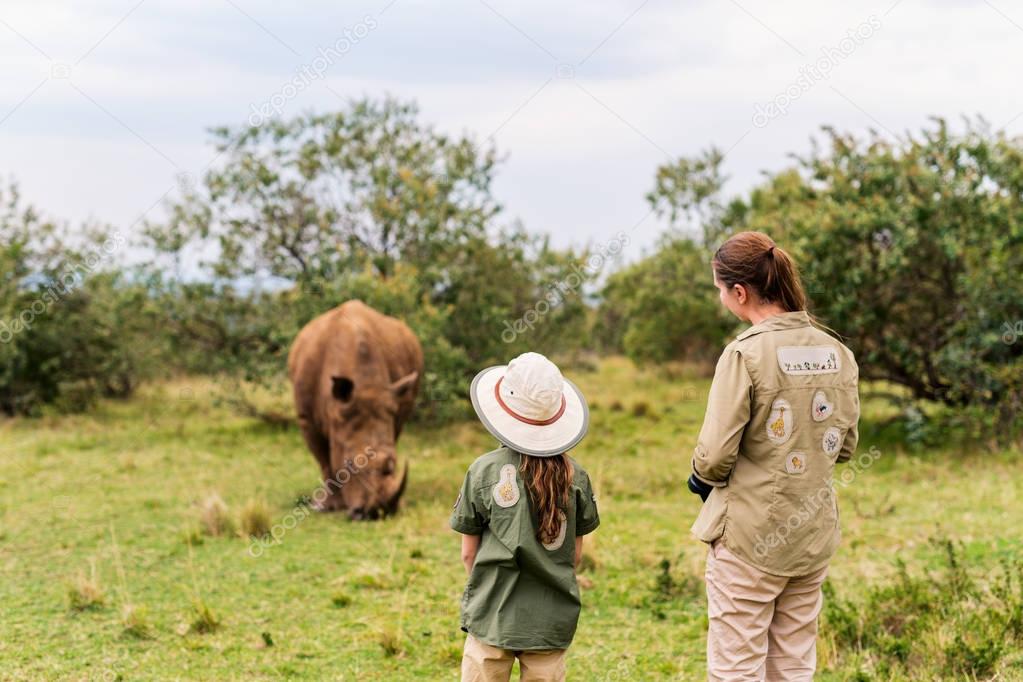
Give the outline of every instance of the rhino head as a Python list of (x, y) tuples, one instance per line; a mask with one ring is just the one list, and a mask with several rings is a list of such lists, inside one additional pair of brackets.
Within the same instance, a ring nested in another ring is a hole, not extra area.
[(331, 404), (327, 411), (332, 479), (325, 482), (335, 497), (340, 496), (341, 504), (353, 520), (376, 519), (395, 512), (407, 481), (408, 463), (400, 476), (397, 469), (396, 442), (401, 429), (401, 409), (409, 401), (419, 373), (413, 372), (392, 383), (387, 383), (341, 375), (331, 377)]

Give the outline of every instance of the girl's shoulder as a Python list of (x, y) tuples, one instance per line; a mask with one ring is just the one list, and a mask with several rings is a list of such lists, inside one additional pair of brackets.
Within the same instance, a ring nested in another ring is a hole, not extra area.
[(517, 468), (520, 460), (520, 455), (506, 446), (502, 446), (478, 457), (469, 467), (468, 474), (472, 481), (477, 485), (482, 485), (500, 479), (502, 470), (505, 466), (512, 465)]
[(580, 465), (578, 461), (571, 457), (569, 457), (573, 470), (572, 486), (588, 491), (592, 488), (589, 476), (586, 470)]

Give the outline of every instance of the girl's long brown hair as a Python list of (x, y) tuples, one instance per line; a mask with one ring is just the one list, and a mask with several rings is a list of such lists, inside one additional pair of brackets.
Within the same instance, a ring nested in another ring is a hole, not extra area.
[(553, 543), (560, 533), (562, 520), (559, 514), (559, 509), (568, 506), (570, 489), (573, 478), (573, 466), (565, 453), (549, 457), (536, 457), (523, 454), (520, 469), (538, 515), (539, 522), (537, 532), (537, 536), (541, 543), (548, 544)]
[(777, 303), (788, 312), (806, 311), (807, 299), (796, 265), (789, 254), (764, 233), (751, 231), (735, 234), (719, 247), (713, 258), (713, 267), (718, 280), (730, 287), (739, 284), (752, 288), (764, 303)]

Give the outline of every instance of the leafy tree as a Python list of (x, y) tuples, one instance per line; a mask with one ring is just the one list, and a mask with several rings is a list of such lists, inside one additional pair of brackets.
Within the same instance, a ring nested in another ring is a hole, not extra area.
[(655, 186), (645, 197), (656, 213), (669, 221), (670, 229), (681, 237), (699, 240), (703, 233), (717, 223), (723, 211), (723, 206), (719, 203), (721, 190), (727, 178), (720, 169), (725, 155), (718, 148), (712, 147), (691, 158), (680, 157), (675, 162), (659, 166), (655, 173)]
[(857, 354), (863, 377), (887, 380), (908, 388), (916, 398), (937, 400), (949, 405), (1001, 405), (1010, 417), (1023, 397), (1023, 339), (1009, 333), (1023, 314), (1023, 141), (990, 131), (984, 122), (967, 122), (964, 132), (955, 134), (942, 119), (932, 126), (897, 141), (872, 133), (866, 140), (825, 127), (824, 145), (816, 143), (808, 156), (795, 158), (795, 166), (772, 175), (746, 197), (722, 204), (706, 223), (705, 242), (712, 248), (731, 232), (748, 229), (765, 231), (795, 253), (808, 287), (816, 314), (845, 338)]
[(225, 279), (253, 275), (281, 277), (293, 281), (334, 276), (353, 264), (353, 257), (367, 258), (381, 276), (390, 276), (399, 258), (425, 271), (468, 238), (484, 236), (488, 220), (499, 210), (489, 191), (496, 155), (493, 149), (480, 150), (469, 137), (453, 139), (419, 123), (416, 106), (389, 99), (379, 102), (364, 99), (337, 113), (305, 115), (288, 121), (271, 121), (259, 127), (219, 128), (212, 130), (221, 161), (206, 175), (201, 186), (186, 193), (184, 200), (174, 205), (167, 224), (147, 226), (153, 245), (173, 253), (188, 244), (206, 246), (199, 251), (214, 255), (212, 273)]
[[(183, 199), (171, 205), (167, 222), (147, 225), (148, 244), (179, 262), (187, 254), (200, 254), (204, 271), (199, 283), (164, 278), (164, 289), (177, 345), (202, 368), (260, 378), (280, 377), (290, 340), (309, 319), (348, 299), (359, 298), (382, 312), (405, 319), (423, 342), (427, 365), (426, 400), (435, 403), (426, 413), (444, 416), (464, 393), (470, 372), (486, 364), (501, 362), (529, 347), (540, 351), (579, 347), (584, 337), (583, 290), (588, 278), (569, 288), (561, 287), (554, 305), (549, 291), (572, 278), (585, 254), (552, 249), (545, 238), (527, 235), (519, 226), (500, 230), (495, 223), (500, 208), (489, 192), (497, 158), (493, 148), (482, 148), (469, 137), (452, 138), (420, 123), (415, 105), (386, 101), (358, 100), (342, 111), (214, 132), (222, 160)], [(245, 290), (250, 282), (271, 282), (261, 291)]]

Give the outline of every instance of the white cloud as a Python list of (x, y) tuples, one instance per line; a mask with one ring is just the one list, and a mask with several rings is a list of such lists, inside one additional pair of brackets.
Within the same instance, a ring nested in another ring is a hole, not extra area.
[[(713, 144), (731, 150), (726, 165), (736, 192), (756, 182), (761, 170), (785, 167), (788, 152), (804, 152), (823, 123), (858, 131), (881, 126), (899, 133), (920, 128), (930, 115), (982, 114), (998, 127), (1023, 112), (1023, 97), (1012, 86), (1023, 49), (1023, 12), (1006, 3), (994, 3), (1008, 19), (985, 2), (904, 0), (889, 11), (894, 0), (865, 4), (754, 0), (678, 3), (665, 0), (565, 3), (398, 0), (379, 19), (379, 27), (287, 107), (285, 113), (337, 107), (339, 102), (325, 85), (346, 96), (391, 94), (420, 101), (425, 119), (450, 132), (495, 133), (499, 148), (510, 155), (495, 185), (510, 217), (520, 216), (529, 228), (551, 231), (559, 244), (599, 239), (635, 224), (647, 211), (643, 196), (664, 156), (690, 154)], [(277, 4), (266, 0), (233, 0), (249, 17), (223, 1), (109, 0), (90, 3), (13, 1), (4, 3), (0, 18), (21, 35), (0, 24), (0, 66), (5, 86), (0, 93), (0, 174), (18, 177), (28, 197), (46, 211), (74, 220), (91, 217), (127, 225), (174, 181), (175, 167), (194, 172), (210, 157), (205, 127), (246, 121), (251, 105), (270, 96), (323, 45), (387, 2)], [(782, 92), (826, 46), (833, 46), (873, 13), (882, 27), (764, 129), (752, 127), (753, 108)], [(57, 62), (71, 64), (71, 81), (50, 80), (19, 105), (54, 69), (39, 49)], [(641, 226), (629, 252), (634, 255), (653, 241), (659, 225), (651, 219)], [(558, 63), (574, 65), (574, 78), (556, 78)], [(81, 64), (73, 63), (110, 31)], [(1023, 116), (1009, 130), (1023, 131)]]

